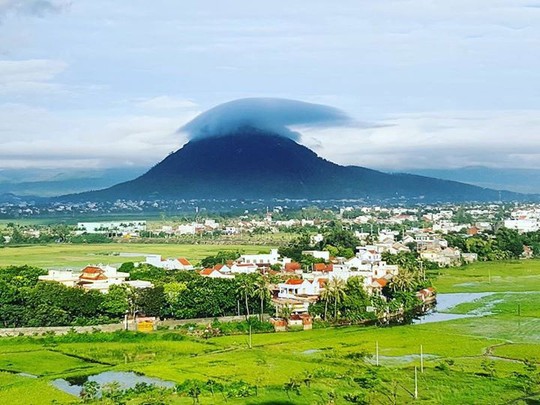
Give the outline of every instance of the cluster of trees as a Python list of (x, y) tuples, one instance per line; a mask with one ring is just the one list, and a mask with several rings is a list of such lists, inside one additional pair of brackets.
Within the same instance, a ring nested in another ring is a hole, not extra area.
[(501, 227), (494, 233), (485, 233), (468, 237), (462, 234), (452, 233), (445, 236), (450, 246), (459, 248), (462, 252), (478, 254), (478, 259), (482, 261), (490, 261), (520, 258), (524, 251), (524, 246), (530, 246), (535, 257), (540, 255), (540, 232), (532, 232), (521, 234), (516, 230)]
[(93, 234), (73, 235), (72, 233), (75, 229), (75, 227), (63, 224), (50, 225), (30, 226), (19, 225), (9, 222), (4, 230), (0, 232), (0, 242), (2, 242), (2, 238), (7, 238), (7, 245), (43, 244), (52, 243), (111, 243), (112, 239), (103, 234)]
[(38, 268), (26, 266), (14, 266), (0, 270), (0, 324), (4, 327), (29, 327), (67, 325), (87, 325), (110, 322), (122, 315), (127, 308), (120, 307), (117, 302), (118, 295), (114, 288), (111, 295), (105, 295), (95, 291), (87, 291), (77, 288), (69, 288), (59, 283), (46, 283), (38, 282), (38, 276), (47, 273), (43, 270)]
[[(331, 279), (327, 284), (321, 295), (321, 299), (310, 307), (310, 313), (315, 316), (319, 316), (326, 321), (337, 322), (343, 321), (352, 322), (360, 322), (364, 320), (375, 319), (385, 313), (405, 312), (417, 308), (421, 303), (416, 296), (417, 291), (430, 285), (430, 281), (424, 280), (420, 273), (408, 270), (404, 270), (394, 277), (389, 284), (382, 289), (381, 294), (368, 295), (364, 288), (362, 277), (351, 277), (346, 282), (340, 279)], [(371, 307), (370, 312), (367, 307)]]
[(131, 264), (125, 264), (121, 269), (130, 269), (132, 279), (151, 280), (154, 284), (154, 288), (134, 289), (124, 285), (111, 286), (108, 294), (69, 287), (56, 283), (38, 281), (38, 276), (47, 273), (42, 269), (26, 266), (16, 266), (0, 269), (0, 324), (4, 327), (79, 325), (88, 325), (115, 322), (122, 318), (127, 312), (131, 314), (137, 313), (164, 318), (188, 319), (192, 318), (258, 314), (261, 318), (263, 313), (272, 311), (269, 288), (269, 280), (260, 274), (242, 275), (233, 279), (213, 279), (200, 276), (197, 272), (175, 271), (167, 271), (147, 265), (136, 268)]
[(354, 256), (356, 247), (360, 245), (360, 241), (351, 230), (345, 229), (340, 222), (330, 221), (322, 231), (323, 240), (319, 242), (312, 241), (311, 235), (307, 232), (303, 232), (296, 238), (292, 240), (284, 246), (279, 249), (280, 255), (291, 258), (295, 261), (302, 263), (309, 264), (314, 261), (313, 257), (302, 255), (302, 251), (311, 250), (326, 250), (330, 252), (330, 256), (350, 258)]

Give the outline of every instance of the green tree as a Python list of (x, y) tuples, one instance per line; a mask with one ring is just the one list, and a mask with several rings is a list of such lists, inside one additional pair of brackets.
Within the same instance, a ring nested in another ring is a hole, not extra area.
[(246, 320), (250, 317), (249, 305), (249, 299), (254, 296), (255, 287), (254, 286), (255, 284), (252, 275), (245, 274), (241, 274), (234, 278), (237, 284), (236, 290), (239, 297), (244, 300), (245, 307), (246, 313)]
[(343, 301), (346, 296), (346, 284), (344, 280), (337, 278), (333, 278), (327, 282), (327, 288), (330, 292), (330, 296), (334, 304), (334, 321), (337, 320), (338, 312), (338, 307)]
[(259, 318), (261, 322), (263, 320), (264, 306), (264, 302), (270, 298), (270, 284), (267, 277), (261, 274), (257, 274), (254, 284), (253, 295), (259, 298), (260, 302), (260, 316)]

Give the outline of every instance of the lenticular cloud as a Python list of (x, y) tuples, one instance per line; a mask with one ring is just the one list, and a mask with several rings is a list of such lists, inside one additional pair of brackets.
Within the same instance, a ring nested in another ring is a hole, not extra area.
[(270, 98), (246, 98), (223, 103), (201, 114), (181, 128), (180, 132), (186, 132), (191, 140), (228, 135), (246, 127), (253, 127), (296, 140), (300, 137), (299, 133), (290, 129), (291, 126), (314, 127), (326, 127), (347, 125), (351, 123), (351, 119), (341, 110), (327, 106), (286, 99)]

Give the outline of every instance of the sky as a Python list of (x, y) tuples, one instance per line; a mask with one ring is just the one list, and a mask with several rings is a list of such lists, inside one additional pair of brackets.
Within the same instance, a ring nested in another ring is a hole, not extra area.
[(282, 98), (327, 105), (366, 125), (289, 128), (302, 134), (299, 141), (325, 158), (344, 165), (357, 165), (386, 170), (403, 170), (419, 168), (453, 168), (469, 166), (540, 168), (540, 0), (341, 0), (335, 3), (324, 0), (269, 1), (235, 0), (0, 0), (0, 168), (99, 168), (151, 166), (188, 141), (188, 135), (177, 131), (199, 114), (222, 103), (241, 98)]

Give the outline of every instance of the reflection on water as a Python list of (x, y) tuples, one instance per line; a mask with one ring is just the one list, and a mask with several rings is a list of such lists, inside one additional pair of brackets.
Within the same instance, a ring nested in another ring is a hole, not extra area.
[(84, 382), (91, 381), (97, 382), (101, 386), (110, 383), (115, 382), (119, 383), (119, 389), (124, 390), (130, 388), (134, 388), (137, 383), (144, 383), (166, 388), (173, 388), (175, 383), (157, 378), (149, 377), (132, 372), (122, 372), (108, 371), (96, 375), (86, 376), (71, 377), (67, 379), (55, 379), (52, 383), (55, 387), (65, 392), (76, 396), (80, 396)]
[(492, 292), (484, 292), (482, 293), (457, 293), (437, 294), (437, 305), (424, 314), (416, 317), (412, 322), (414, 324), (420, 324), (438, 322), (464, 318), (476, 317), (489, 314), (486, 312), (477, 311), (467, 314), (455, 314), (439, 311), (448, 311), (460, 304), (471, 302), (493, 294)]

